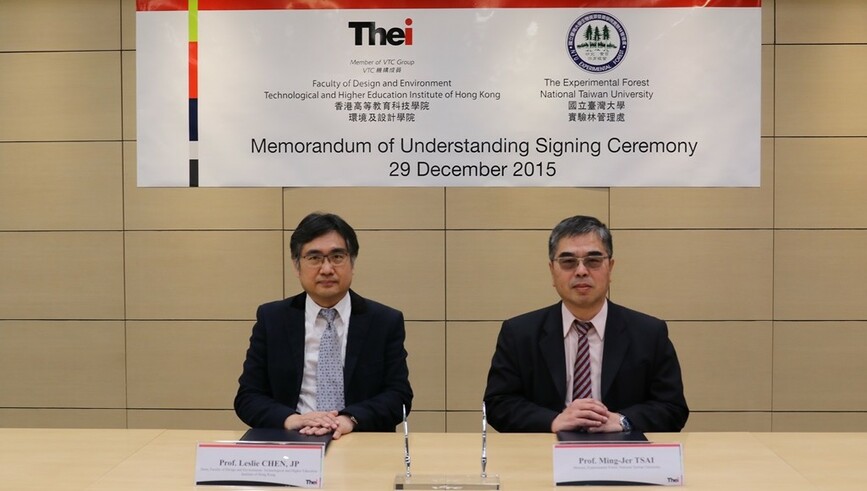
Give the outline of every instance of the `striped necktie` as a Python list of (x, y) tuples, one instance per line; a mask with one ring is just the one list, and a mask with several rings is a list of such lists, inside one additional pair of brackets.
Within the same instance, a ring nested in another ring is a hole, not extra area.
[(576, 319), (573, 323), (573, 327), (579, 335), (577, 353), (573, 375), (573, 400), (577, 399), (588, 398), (592, 397), (591, 382), (591, 371), (589, 347), (587, 336), (589, 332), (593, 327), (592, 322), (583, 322)]

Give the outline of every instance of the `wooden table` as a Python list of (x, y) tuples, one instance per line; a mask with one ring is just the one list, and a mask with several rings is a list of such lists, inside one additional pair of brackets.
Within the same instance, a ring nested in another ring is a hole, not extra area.
[[(197, 441), (231, 440), (239, 438), (241, 431), (168, 430), (0, 429), (0, 489), (52, 491), (56, 490), (157, 491), (221, 489), (194, 486), (195, 446)], [(647, 434), (650, 440), (658, 442), (682, 442), (684, 447), (685, 488), (699, 490), (788, 490), (867, 489), (867, 433), (682, 433), (678, 434)], [(358, 434), (348, 435), (330, 445), (325, 460), (325, 490), (390, 490), (395, 475), (403, 473), (403, 442), (401, 434)], [(529, 491), (555, 489), (552, 483), (552, 456), (553, 434), (496, 434), (488, 435), (488, 473), (500, 475), (503, 490)], [(480, 470), (480, 438), (478, 434), (456, 433), (417, 433), (410, 436), (413, 474), (478, 474)], [(606, 487), (600, 489), (632, 489), (636, 488)]]

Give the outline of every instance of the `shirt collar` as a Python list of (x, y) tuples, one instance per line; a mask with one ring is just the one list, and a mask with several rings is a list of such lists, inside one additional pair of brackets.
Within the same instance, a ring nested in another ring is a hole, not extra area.
[[(337, 311), (338, 316), (337, 320), (344, 325), (348, 325), (348, 321), (351, 314), (351, 299), (348, 292), (333, 308)], [(306, 295), (305, 308), (305, 317), (308, 323), (314, 323), (321, 309), (326, 308), (319, 305), (308, 295)]]
[[(608, 300), (606, 299), (600, 311), (590, 320), (591, 321), (600, 339), (604, 341), (605, 330), (607, 317), (608, 305)], [(563, 302), (561, 302), (561, 309), (563, 321), (563, 334), (564, 338), (567, 336), (572, 328), (572, 324), (577, 318), (568, 310)]]

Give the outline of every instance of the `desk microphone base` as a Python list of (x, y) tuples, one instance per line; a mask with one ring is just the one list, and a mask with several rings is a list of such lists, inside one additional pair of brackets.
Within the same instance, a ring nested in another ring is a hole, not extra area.
[(492, 475), (484, 478), (478, 475), (414, 475), (410, 477), (403, 475), (396, 475), (394, 483), (394, 490), (500, 490), (500, 480), (498, 475)]

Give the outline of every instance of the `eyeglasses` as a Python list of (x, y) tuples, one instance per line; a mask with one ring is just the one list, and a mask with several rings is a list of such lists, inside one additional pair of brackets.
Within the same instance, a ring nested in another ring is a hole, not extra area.
[(333, 252), (326, 255), (320, 254), (310, 254), (302, 257), (304, 264), (310, 267), (319, 267), (323, 265), (326, 259), (327, 259), (332, 266), (340, 266), (344, 264), (349, 257), (349, 253), (340, 251), (342, 252)]
[(565, 271), (570, 271), (574, 270), (583, 262), (584, 266), (589, 270), (599, 269), (610, 256), (606, 255), (592, 255), (590, 256), (581, 257), (571, 256), (565, 256), (557, 257), (554, 261), (558, 263), (560, 268)]

